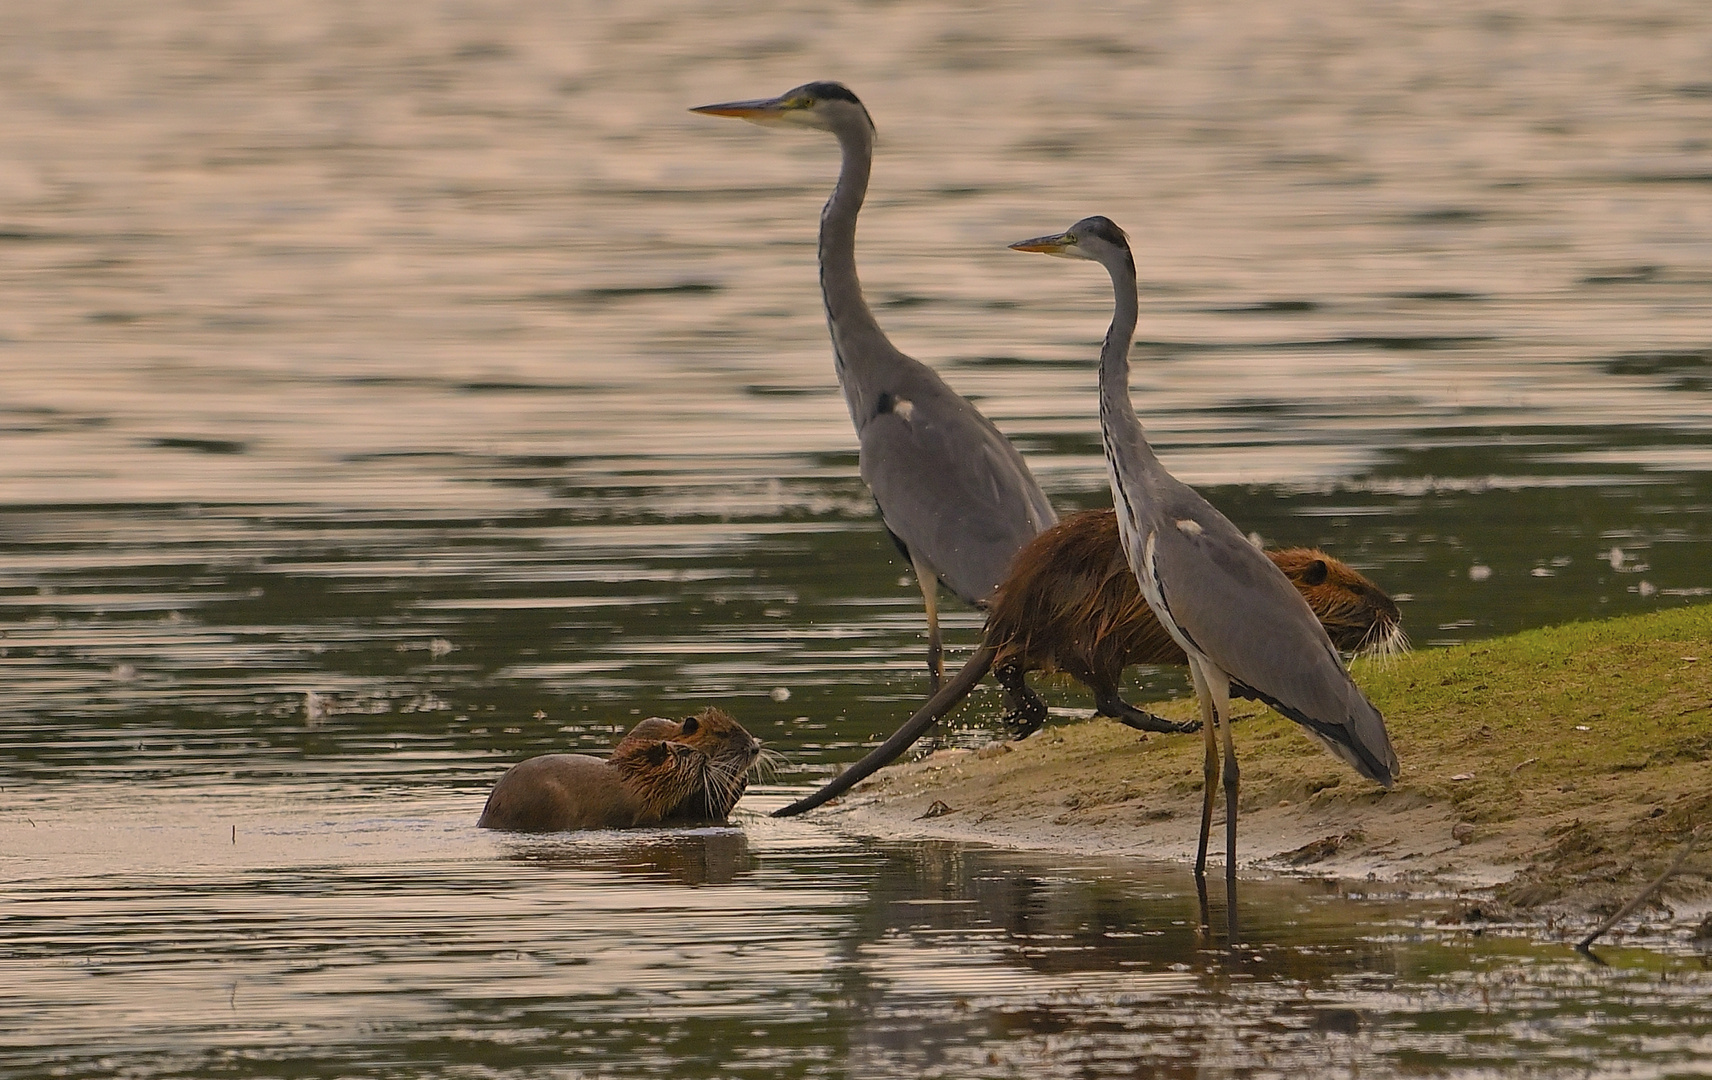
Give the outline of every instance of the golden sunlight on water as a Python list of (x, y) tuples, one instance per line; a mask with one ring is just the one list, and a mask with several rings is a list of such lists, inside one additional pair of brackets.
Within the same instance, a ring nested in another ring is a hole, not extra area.
[[(1487, 1076), (1686, 1075), (1712, 1054), (1702, 957), (1631, 951), (1597, 971), (1522, 936), (1467, 937), (1434, 924), (1441, 911), (1303, 882), (1257, 882), (1243, 897), (1255, 955), (1232, 961), (1202, 947), (1179, 869), (857, 840), (761, 815), (889, 731), (923, 695), (919, 599), (876, 520), (832, 371), (816, 276), (815, 221), (838, 168), (830, 140), (696, 117), (687, 108), (837, 77), (863, 96), (881, 139), (857, 254), (878, 317), (901, 348), (932, 364), (1015, 439), (1060, 509), (1106, 502), (1093, 384), (1111, 296), (1097, 272), (1016, 257), (1005, 245), (1102, 212), (1130, 230), (1143, 280), (1135, 401), (1168, 466), (1269, 542), (1322, 544), (1394, 593), (1420, 646), (1712, 596), (1712, 10), (1696, 3), (1128, 5), (792, 4), (53, 0), (9, 7), (0, 26), (0, 931), (0, 1071), (9, 1076), (398, 1075), (617, 1076)], [(637, 717), (718, 702), (788, 758), (784, 774), (746, 796), (733, 829), (517, 840), (473, 829), (483, 795), (504, 766), (531, 752), (606, 749)], [(1181, 690), (1179, 675), (1143, 670), (1131, 695)], [(958, 719), (980, 732), (1000, 711), (987, 690)], [(953, 611), (951, 641), (970, 647), (980, 616)], [(1049, 693), (1061, 716), (1091, 704), (1064, 687)]]

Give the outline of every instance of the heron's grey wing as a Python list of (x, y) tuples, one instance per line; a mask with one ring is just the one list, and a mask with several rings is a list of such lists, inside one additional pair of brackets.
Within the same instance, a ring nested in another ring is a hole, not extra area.
[(1232, 677), (1315, 734), (1366, 776), (1389, 785), (1398, 765), (1382, 718), (1351, 680), (1327, 634), (1298, 591), (1274, 564), (1220, 513), (1185, 485), (1157, 500), (1160, 519), (1154, 522), (1153, 571), (1171, 616), (1193, 645)]
[(861, 475), (873, 492), (887, 527), (916, 555), (930, 564), (949, 588), (968, 603), (984, 603), (1006, 576), (1015, 552), (1057, 518), (1016, 448), (968, 401), (942, 385), (923, 383), (897, 394), (880, 394), (875, 411), (859, 429)]

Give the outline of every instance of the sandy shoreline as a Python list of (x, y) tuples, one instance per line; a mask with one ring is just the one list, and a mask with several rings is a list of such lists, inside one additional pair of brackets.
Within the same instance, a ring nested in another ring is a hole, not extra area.
[[(1237, 729), (1243, 772), (1238, 859), (1241, 876), (1284, 874), (1390, 883), (1403, 895), (1462, 895), (1510, 918), (1540, 921), (1565, 916), (1584, 921), (1614, 910), (1655, 872), (1661, 851), (1635, 849), (1631, 860), (1589, 875), (1567, 866), (1564, 839), (1594, 829), (1618, 843), (1632, 808), (1607, 806), (1604, 821), (1585, 806), (1495, 823), (1474, 821), (1428, 777), (1405, 778), (1390, 792), (1363, 780), (1314, 747), (1282, 720), (1253, 708)], [(813, 814), (820, 823), (852, 834), (897, 839), (947, 839), (1014, 848), (1193, 862), (1201, 806), (1199, 736), (1144, 736), (1105, 719), (1050, 726), (1031, 739), (972, 750), (945, 750), (883, 771)], [(1663, 901), (1644, 910), (1650, 921), (1697, 925), (1712, 913), (1712, 893), (1704, 872), (1691, 868), (1673, 879)], [(1222, 866), (1223, 791), (1214, 814), (1213, 865)]]
[[(1383, 791), (1322, 750), (1297, 725), (1254, 703), (1236, 703), (1234, 732), (1241, 773), (1238, 874), (1294, 874), (1392, 883), (1400, 893), (1465, 895), (1518, 920), (1587, 919), (1613, 913), (1670, 865), (1699, 828), (1701, 844), (1638, 916), (1656, 924), (1687, 922), (1712, 941), (1712, 719), (1712, 604), (1603, 621), (1578, 623), (1356, 666), (1356, 679), (1386, 719), (1402, 765), (1395, 787)], [(947, 750), (883, 771), (813, 814), (823, 823), (852, 833), (892, 838), (944, 838), (1014, 847), (1190, 862), (1197, 844), (1203, 782), (1203, 742), (1198, 735), (1143, 735), (1106, 719), (1052, 724), (1029, 739), (972, 750)], [(1193, 704), (1182, 700), (1147, 706), (1171, 719), (1191, 719)], [(1223, 791), (1216, 802), (1214, 847), (1222, 867)]]

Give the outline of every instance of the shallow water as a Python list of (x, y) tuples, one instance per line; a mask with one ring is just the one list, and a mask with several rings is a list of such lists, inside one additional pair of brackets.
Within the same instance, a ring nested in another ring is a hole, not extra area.
[[(1257, 960), (1195, 940), (1181, 870), (853, 840), (760, 816), (892, 728), (924, 692), (919, 604), (857, 478), (848, 416), (833, 384), (814, 270), (814, 223), (837, 166), (829, 140), (691, 116), (685, 108), (836, 76), (863, 94), (882, 139), (858, 250), (869, 295), (897, 343), (937, 367), (1016, 439), (1060, 508), (1105, 504), (1092, 371), (1110, 300), (1098, 269), (1018, 256), (1003, 245), (1105, 212), (1135, 238), (1144, 285), (1135, 399), (1166, 464), (1268, 542), (1322, 544), (1397, 595), (1417, 646), (1712, 596), (1712, 82), (1712, 15), (1699, 4), (1543, 5), (1519, 14), (1465, 5), (1060, 5), (1052, 18), (965, 5), (757, 5), (56, 0), (8, 11), (0, 41), (0, 985), (0, 1063), (8, 1075), (393, 1075), (404, 1060), (428, 1072), (623, 1075), (1355, 1074), (1693, 1075), (1711, 1051), (1699, 958), (1620, 952), (1601, 970), (1552, 945), (1433, 928), (1438, 910), (1256, 882), (1243, 896)], [(744, 802), (737, 829), (682, 835), (508, 841), (469, 827), (492, 778), (527, 752), (608, 746), (636, 717), (724, 704), (791, 763)], [(1140, 671), (1134, 694), (1182, 692), (1176, 673)], [(998, 696), (982, 690), (959, 721), (990, 725)], [(967, 648), (980, 621), (955, 611), (951, 638)], [(1070, 688), (1052, 694), (1063, 716), (1091, 704)]]

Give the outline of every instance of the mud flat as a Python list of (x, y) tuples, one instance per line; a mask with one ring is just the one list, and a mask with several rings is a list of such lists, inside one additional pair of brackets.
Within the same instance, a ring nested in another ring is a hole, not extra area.
[[(1574, 624), (1354, 666), (1355, 677), (1386, 716), (1403, 767), (1397, 786), (1385, 792), (1340, 764), (1285, 718), (1252, 703), (1236, 703), (1236, 736), (1242, 775), (1239, 857), (1243, 875), (1291, 873), (1391, 882), (1412, 893), (1459, 891), (1524, 918), (1611, 912), (1672, 861), (1696, 825), (1712, 821), (1712, 604), (1643, 616)], [(863, 835), (956, 839), (1016, 847), (1190, 861), (1195, 849), (1202, 779), (1201, 736), (1147, 735), (1098, 719), (1050, 726), (1029, 739), (971, 750), (946, 750), (883, 771), (813, 817), (835, 827)], [(1693, 854), (1650, 906), (1648, 917), (1712, 921), (1712, 829), (1710, 824)], [(1193, 703), (1182, 699), (1149, 707), (1174, 719), (1193, 716)], [(1215, 821), (1214, 848), (1221, 847), (1222, 790)]]

